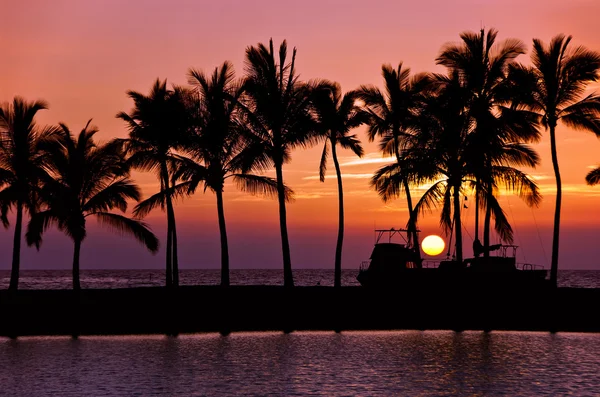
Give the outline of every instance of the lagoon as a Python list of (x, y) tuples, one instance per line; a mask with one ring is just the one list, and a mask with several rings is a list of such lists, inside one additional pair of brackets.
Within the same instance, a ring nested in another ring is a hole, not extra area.
[(13, 396), (50, 395), (72, 396), (131, 395), (149, 396), (238, 395), (321, 395), (332, 396), (355, 395), (399, 395), (484, 396), (595, 395), (600, 384), (600, 334), (497, 332), (410, 331), (377, 332), (355, 332), (233, 333), (228, 336), (213, 334), (182, 335), (176, 338), (159, 336), (97, 337), (38, 337), (0, 340), (0, 394)]

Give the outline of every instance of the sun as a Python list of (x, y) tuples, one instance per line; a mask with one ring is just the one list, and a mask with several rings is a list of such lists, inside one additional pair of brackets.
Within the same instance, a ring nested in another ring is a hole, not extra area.
[(421, 248), (426, 254), (430, 256), (434, 256), (438, 255), (443, 252), (445, 247), (445, 243), (443, 239), (437, 235), (430, 235), (425, 237), (421, 243)]

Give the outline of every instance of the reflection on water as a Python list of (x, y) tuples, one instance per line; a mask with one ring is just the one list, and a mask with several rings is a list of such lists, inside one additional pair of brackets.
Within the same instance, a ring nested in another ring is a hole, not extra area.
[(0, 393), (13, 396), (150, 395), (186, 396), (197, 395), (381, 395), (512, 396), (565, 395), (595, 395), (600, 384), (600, 335), (588, 334), (506, 333), (406, 331), (401, 332), (291, 333), (268, 333), (182, 336), (177, 338), (155, 337), (84, 337), (78, 340), (63, 338), (24, 338), (16, 340), (0, 339)]

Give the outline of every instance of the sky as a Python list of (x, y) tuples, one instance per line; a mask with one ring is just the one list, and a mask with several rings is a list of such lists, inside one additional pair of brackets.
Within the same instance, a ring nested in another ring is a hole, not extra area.
[[(132, 103), (125, 93), (128, 89), (147, 93), (156, 77), (184, 85), (190, 66), (209, 72), (227, 60), (234, 63), (238, 77), (243, 75), (245, 48), (273, 38), (276, 45), (286, 38), (289, 46), (298, 48), (297, 67), (302, 79), (325, 78), (339, 82), (344, 90), (356, 89), (363, 84), (381, 86), (381, 64), (402, 62), (416, 72), (444, 72), (434, 61), (441, 47), (448, 42), (457, 42), (462, 31), (493, 27), (499, 30), (499, 39), (519, 38), (530, 48), (533, 37), (547, 42), (558, 33), (573, 35), (574, 43), (600, 51), (600, 3), (595, 0), (482, 0), (358, 1), (308, 0), (302, 1), (114, 0), (92, 1), (70, 0), (24, 0), (3, 2), (0, 12), (0, 103), (19, 95), (29, 100), (44, 99), (51, 105), (37, 118), (40, 124), (66, 123), (72, 131), (79, 131), (90, 118), (100, 130), (99, 140), (128, 136), (123, 122), (114, 116), (120, 111), (131, 111)], [(600, 188), (585, 185), (585, 174), (600, 161), (600, 140), (590, 133), (570, 130), (560, 125), (557, 132), (559, 163), (563, 180), (560, 269), (600, 269)], [(325, 184), (317, 180), (321, 146), (293, 152), (291, 162), (284, 167), (284, 180), (296, 193), (294, 202), (288, 205), (288, 224), (293, 268), (333, 268), (337, 227), (337, 192), (332, 163)], [(339, 152), (345, 193), (346, 232), (342, 267), (355, 268), (370, 256), (375, 228), (404, 227), (407, 217), (404, 197), (384, 204), (368, 184), (373, 171), (387, 162), (377, 150), (377, 143), (368, 143), (364, 127), (356, 130), (367, 152), (362, 160), (345, 151)], [(226, 185), (225, 206), (232, 268), (282, 268), (277, 200), (248, 196)], [(519, 262), (537, 263), (549, 269), (555, 192), (548, 136), (545, 132), (540, 143), (534, 145), (543, 162), (536, 170), (527, 170), (538, 183), (544, 197), (540, 208), (529, 209), (514, 195), (502, 195), (500, 200), (515, 231)], [(177, 202), (176, 210), (181, 268), (219, 268), (219, 239), (215, 196), (209, 192)], [(112, 234), (90, 222), (81, 255), (81, 268), (163, 268), (165, 260), (163, 250), (153, 256), (131, 238)], [(69, 268), (72, 260), (72, 242), (57, 231), (49, 231), (39, 252), (25, 246), (22, 251), (22, 270)], [(0, 270), (10, 268), (13, 229), (0, 230)], [(472, 197), (463, 213), (465, 248), (472, 244), (474, 211)], [(421, 235), (442, 234), (437, 213), (428, 214), (420, 221)], [(133, 173), (145, 197), (157, 191), (159, 185), (152, 174)], [(157, 210), (146, 219), (162, 242), (166, 234), (165, 214)], [(519, 57), (520, 62), (529, 63), (529, 54)], [(416, 189), (414, 195), (420, 197), (423, 190)]]

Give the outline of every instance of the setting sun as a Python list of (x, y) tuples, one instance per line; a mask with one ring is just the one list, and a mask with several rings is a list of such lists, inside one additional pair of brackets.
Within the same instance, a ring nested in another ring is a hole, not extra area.
[(438, 255), (444, 251), (445, 245), (444, 240), (440, 237), (436, 235), (429, 235), (422, 240), (421, 246), (422, 250), (428, 255), (433, 256)]

